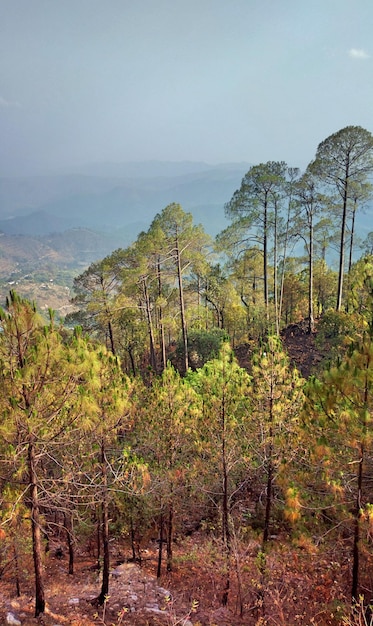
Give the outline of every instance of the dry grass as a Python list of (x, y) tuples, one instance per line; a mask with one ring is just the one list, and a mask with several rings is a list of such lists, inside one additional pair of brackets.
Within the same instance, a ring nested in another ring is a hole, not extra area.
[[(6, 611), (12, 611), (24, 625), (41, 623), (47, 626), (64, 625), (81, 626), (130, 624), (134, 626), (176, 626), (190, 623), (203, 626), (232, 626), (270, 624), (274, 626), (334, 626), (341, 625), (366, 626), (365, 622), (342, 621), (345, 597), (349, 586), (349, 573), (348, 562), (339, 549), (340, 560), (334, 560), (335, 554), (322, 548), (311, 551), (285, 543), (273, 544), (266, 559), (264, 570), (260, 574), (257, 565), (257, 544), (254, 540), (243, 547), (238, 560), (232, 559), (231, 570), (231, 584), (228, 607), (221, 607), (221, 601), (225, 580), (225, 570), (218, 543), (213, 539), (197, 535), (181, 541), (175, 548), (175, 570), (157, 582), (154, 575), (156, 566), (156, 547), (149, 545), (142, 569), (132, 565), (127, 566), (126, 575), (111, 579), (110, 596), (104, 608), (96, 608), (91, 601), (99, 594), (100, 584), (98, 572), (93, 569), (93, 558), (82, 552), (77, 558), (75, 575), (69, 576), (67, 572), (67, 559), (58, 560), (49, 554), (46, 558), (46, 584), (47, 612), (37, 620), (33, 616), (33, 593), (32, 564), (29, 556), (22, 561), (21, 597), (16, 599), (13, 571), (8, 567), (3, 577), (0, 595), (0, 623), (5, 623)], [(163, 596), (163, 602), (158, 599), (161, 612), (146, 611), (143, 606), (149, 601), (152, 585), (158, 585), (170, 591), (170, 597)], [(113, 548), (113, 563), (119, 555), (130, 554), (124, 545)], [(137, 595), (136, 610), (130, 608), (129, 593)], [(239, 562), (241, 589), (238, 588), (235, 562)], [(243, 616), (239, 614), (239, 596), (243, 602)]]

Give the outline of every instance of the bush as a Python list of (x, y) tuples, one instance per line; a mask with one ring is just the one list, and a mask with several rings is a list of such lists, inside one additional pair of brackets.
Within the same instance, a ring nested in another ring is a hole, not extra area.
[[(197, 330), (191, 331), (188, 335), (188, 358), (190, 367), (194, 370), (203, 366), (207, 361), (218, 357), (221, 348), (224, 342), (229, 341), (229, 338), (225, 330), (214, 328), (211, 330)], [(180, 340), (177, 345), (176, 353), (179, 359), (183, 353), (183, 342)]]
[(331, 359), (336, 355), (340, 355), (347, 347), (363, 333), (364, 328), (361, 316), (344, 312), (337, 312), (333, 310), (328, 310), (321, 318), (317, 326), (316, 344), (320, 350), (326, 352)]

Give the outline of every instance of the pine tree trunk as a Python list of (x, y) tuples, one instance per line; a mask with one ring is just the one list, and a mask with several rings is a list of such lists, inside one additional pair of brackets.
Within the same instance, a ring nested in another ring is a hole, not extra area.
[(225, 587), (223, 592), (222, 601), (223, 606), (227, 606), (230, 587), (230, 567), (231, 545), (231, 539), (229, 523), (229, 504), (228, 481), (228, 476), (226, 452), (226, 426), (225, 403), (225, 395), (223, 389), (221, 421), (222, 433), (222, 447), (221, 451), (222, 455), (222, 468), (223, 490), (222, 513), (222, 537), (226, 555), (226, 570)]
[[(167, 546), (167, 571), (170, 572), (172, 571), (173, 545), (173, 520), (174, 510), (173, 506), (172, 493), (171, 494), (171, 500), (169, 504), (168, 519), (168, 523)], [(171, 489), (172, 492), (172, 486)]]
[(268, 541), (272, 508), (273, 478), (274, 474), (273, 455), (273, 422), (274, 418), (273, 411), (273, 395), (274, 391), (273, 386), (273, 380), (271, 382), (269, 414), (269, 422), (270, 424), (268, 437), (269, 437), (267, 472), (266, 499), (266, 505), (263, 536), (263, 547), (267, 541)]
[(349, 252), (348, 273), (349, 274), (350, 274), (352, 266), (353, 252), (354, 241), (355, 229), (355, 224), (357, 205), (357, 201), (355, 198), (354, 204), (351, 221), (351, 226), (350, 241)]
[[(162, 354), (162, 372), (166, 366), (166, 348), (164, 331), (163, 316), (162, 306), (159, 306), (159, 318), (160, 338)], [(158, 258), (157, 266), (158, 286), (158, 295), (161, 302), (162, 296), (162, 282), (161, 267), (160, 258)]]
[(100, 562), (101, 558), (101, 516), (98, 507), (96, 507), (96, 510), (95, 515), (97, 526), (96, 531), (96, 535), (97, 557), (97, 569), (100, 570), (101, 564)]
[(110, 559), (109, 540), (109, 525), (108, 502), (108, 497), (107, 472), (105, 452), (104, 444), (102, 443), (101, 455), (102, 477), (103, 481), (102, 512), (102, 533), (103, 555), (103, 570), (101, 591), (98, 600), (99, 605), (103, 605), (108, 596), (109, 588)]
[(264, 301), (266, 313), (267, 322), (269, 318), (269, 304), (268, 281), (268, 202), (266, 198), (264, 208), (263, 236), (263, 263), (264, 285)]
[(360, 445), (360, 458), (358, 468), (358, 476), (357, 493), (355, 514), (354, 523), (353, 555), (352, 578), (352, 585), (351, 594), (353, 602), (358, 600), (359, 571), (360, 551), (359, 545), (360, 539), (360, 529), (361, 507), (362, 488), (363, 476), (363, 471), (364, 449), (363, 444)]
[(176, 257), (177, 273), (178, 277), (179, 293), (180, 310), (182, 331), (183, 344), (184, 350), (184, 370), (186, 374), (189, 366), (188, 357), (188, 350), (187, 329), (186, 324), (185, 309), (183, 287), (182, 274), (180, 252), (179, 248), (179, 244), (177, 236), (175, 242)]
[(272, 504), (272, 499), (273, 477), (273, 465), (271, 457), (269, 460), (267, 471), (266, 499), (266, 504), (264, 525), (263, 538), (263, 544), (267, 543), (269, 536), (270, 524)]
[[(350, 284), (352, 264), (353, 254), (354, 237), (355, 231), (355, 222), (357, 206), (357, 201), (355, 197), (354, 204), (352, 213), (351, 224), (350, 240), (349, 251), (349, 255), (348, 268), (347, 279), (346, 292), (349, 293), (350, 289)], [(348, 302), (345, 310), (348, 312), (349, 311)]]
[(284, 292), (285, 274), (287, 257), (287, 253), (289, 238), (289, 234), (290, 220), (292, 201), (292, 192), (291, 190), (288, 199), (287, 216), (285, 233), (283, 249), (283, 259), (281, 275), (280, 284), (279, 310), (279, 314), (278, 315), (280, 321), (282, 317), (283, 301)]
[(115, 347), (113, 329), (112, 324), (110, 320), (108, 322), (108, 329), (110, 344), (110, 349), (113, 355), (115, 355), (116, 354)]
[(274, 295), (275, 321), (276, 325), (276, 333), (278, 337), (280, 333), (280, 319), (279, 315), (278, 294), (278, 266), (278, 252), (277, 215), (277, 202), (275, 202), (274, 230), (274, 264), (273, 273)]
[(31, 440), (28, 447), (28, 461), (29, 479), (31, 502), (31, 515), (32, 537), (33, 558), (35, 577), (35, 618), (45, 611), (44, 573), (42, 559), (42, 542), (41, 535), (40, 514), (38, 496), (35, 451), (34, 444)]
[(21, 595), (20, 585), (19, 566), (18, 552), (17, 545), (15, 539), (14, 538), (13, 542), (14, 566), (15, 576), (16, 594), (19, 598)]
[(142, 282), (144, 298), (145, 301), (146, 315), (148, 326), (149, 341), (150, 357), (150, 364), (154, 371), (157, 372), (156, 361), (155, 346), (154, 337), (153, 324), (151, 315), (149, 295), (145, 278), (144, 278)]
[(355, 515), (354, 528), (353, 553), (352, 582), (351, 596), (353, 601), (357, 601), (358, 597), (360, 554), (360, 527), (362, 504), (363, 490), (364, 454), (365, 456), (364, 440), (367, 434), (367, 415), (369, 407), (370, 383), (368, 373), (371, 365), (369, 357), (366, 363), (366, 369), (364, 395), (363, 430), (363, 435), (364, 439), (360, 442), (359, 458), (357, 482), (357, 491)]
[(159, 525), (159, 548), (158, 553), (157, 574), (157, 578), (161, 577), (162, 562), (163, 540), (163, 532), (164, 526), (163, 513), (160, 514)]
[(313, 300), (313, 279), (314, 247), (313, 222), (312, 211), (309, 220), (309, 273), (308, 306), (308, 315), (309, 319), (308, 330), (309, 334), (312, 334), (314, 330), (314, 323)]
[(66, 532), (67, 543), (68, 547), (69, 559), (69, 567), (68, 571), (69, 575), (74, 575), (74, 544), (71, 531), (72, 529), (71, 518), (70, 514), (64, 513), (64, 525)]
[(346, 177), (344, 182), (345, 186), (344, 190), (343, 203), (342, 224), (341, 229), (340, 252), (339, 265), (338, 288), (336, 311), (340, 311), (342, 306), (343, 286), (344, 273), (345, 251), (345, 239), (347, 216), (348, 187), (348, 166), (346, 166)]
[(130, 358), (131, 369), (133, 376), (136, 376), (136, 370), (134, 357), (132, 348), (130, 346), (128, 349), (129, 360)]

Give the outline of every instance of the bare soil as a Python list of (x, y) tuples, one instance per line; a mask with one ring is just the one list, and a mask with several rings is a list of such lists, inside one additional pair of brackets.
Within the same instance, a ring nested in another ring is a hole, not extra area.
[[(16, 597), (13, 567), (7, 568), (0, 583), (0, 624), (6, 624), (10, 612), (22, 625), (81, 626), (129, 624), (135, 626), (189, 626), (193, 625), (210, 626), (272, 625), (335, 626), (342, 623), (341, 616), (348, 598), (350, 582), (349, 578), (350, 560), (346, 546), (318, 547), (309, 540), (299, 541), (295, 544), (276, 539), (271, 542), (264, 566), (260, 572), (258, 566), (259, 542), (252, 538), (235, 550), (231, 563), (229, 600), (226, 607), (221, 602), (226, 580), (226, 569), (217, 541), (198, 533), (175, 544), (175, 566), (173, 572), (165, 574), (157, 581), (156, 574), (157, 545), (148, 545), (142, 565), (129, 562), (119, 564), (129, 552), (125, 545), (112, 545), (113, 562), (108, 601), (104, 607), (98, 607), (95, 600), (100, 590), (100, 574), (95, 567), (95, 560), (85, 552), (77, 556), (74, 574), (69, 576), (67, 558), (58, 559), (49, 553), (45, 559), (47, 608), (44, 614), (35, 619), (34, 611), (32, 565), (29, 555), (22, 564), (21, 597)], [(369, 579), (372, 563), (367, 561), (365, 578)]]

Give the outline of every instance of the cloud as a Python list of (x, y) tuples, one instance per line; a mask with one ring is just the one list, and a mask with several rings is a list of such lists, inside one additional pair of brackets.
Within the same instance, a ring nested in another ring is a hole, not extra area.
[(362, 49), (351, 48), (348, 53), (350, 57), (350, 58), (357, 59), (366, 59), (370, 58), (370, 55), (368, 54)]
[(0, 108), (20, 108), (20, 103), (16, 101), (10, 101), (1, 96), (0, 97)]

